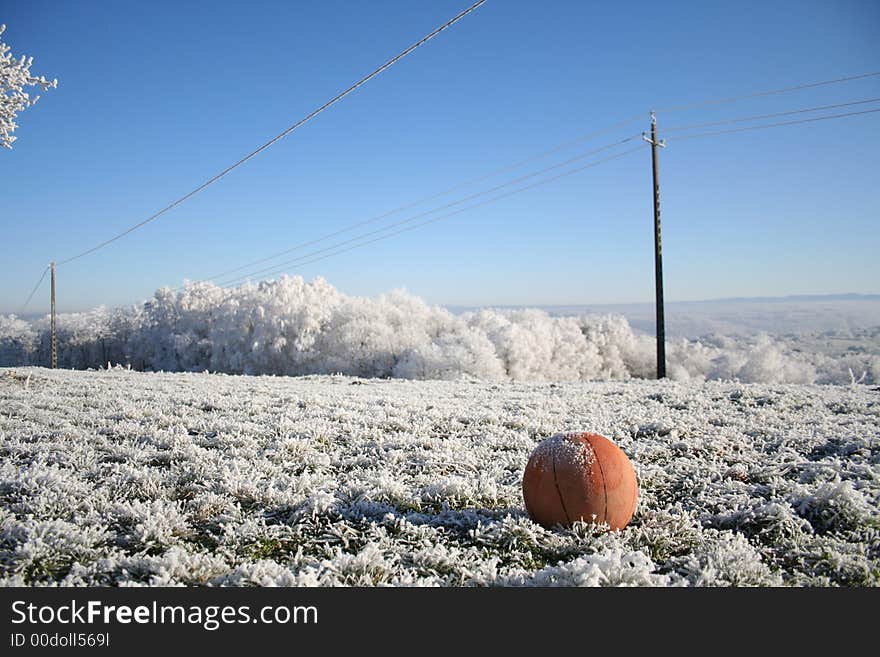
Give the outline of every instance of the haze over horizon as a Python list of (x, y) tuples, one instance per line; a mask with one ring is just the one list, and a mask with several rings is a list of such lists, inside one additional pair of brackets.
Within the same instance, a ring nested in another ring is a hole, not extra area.
[[(880, 294), (843, 292), (828, 294), (802, 294), (775, 296), (729, 297), (709, 299), (674, 299), (666, 298), (665, 305), (737, 304), (743, 302), (756, 304), (778, 302), (805, 303), (831, 301), (880, 302)], [(456, 312), (461, 312), (486, 308), (513, 309), (533, 308), (551, 310), (627, 307), (628, 308), (655, 307), (654, 299), (642, 301), (620, 301), (608, 303), (594, 303), (586, 302), (542, 304), (519, 304), (487, 303), (474, 305), (453, 303), (428, 303), (450, 309)], [(79, 313), (92, 311), (100, 307), (113, 308), (135, 306), (148, 302), (153, 295), (143, 298), (117, 304), (99, 304), (88, 307), (69, 307), (59, 303), (57, 308), (59, 313)], [(25, 319), (31, 319), (48, 315), (49, 309), (44, 310), (29, 310), (23, 313), (6, 313)], [(391, 290), (383, 290), (374, 294), (350, 295), (355, 296), (373, 297), (398, 290), (414, 295), (414, 292), (402, 286)], [(344, 289), (339, 291), (348, 294)]]

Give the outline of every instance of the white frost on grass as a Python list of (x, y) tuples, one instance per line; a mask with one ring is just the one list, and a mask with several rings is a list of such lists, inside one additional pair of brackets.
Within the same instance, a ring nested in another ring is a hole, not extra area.
[(764, 561), (760, 552), (741, 534), (719, 533), (717, 536), (710, 532), (706, 532), (704, 549), (676, 560), (676, 569), (696, 586), (780, 586), (783, 582), (782, 574), (773, 571)]
[[(338, 376), (280, 377), (145, 373), (119, 369), (84, 372), (25, 368), (0, 370), (0, 585), (401, 586), (880, 586), (880, 394), (872, 387), (655, 381), (545, 383), (379, 380)], [(546, 529), (528, 519), (520, 485), (527, 460), (539, 443), (554, 434), (591, 430), (615, 441), (632, 460), (639, 480), (639, 506), (631, 523), (621, 532), (603, 532), (581, 522), (569, 529)]]
[(609, 586), (670, 586), (682, 581), (680, 577), (657, 573), (657, 565), (642, 551), (624, 551), (617, 548), (604, 551), (600, 554), (595, 554), (578, 557), (569, 562), (544, 568), (530, 575), (511, 578), (506, 584), (518, 584), (538, 586), (580, 586), (584, 587)]

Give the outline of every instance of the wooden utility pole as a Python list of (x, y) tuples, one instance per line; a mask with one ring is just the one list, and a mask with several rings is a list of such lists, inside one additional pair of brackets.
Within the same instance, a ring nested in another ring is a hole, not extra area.
[(55, 285), (55, 265), (54, 261), (50, 263), (51, 273), (51, 368), (53, 369), (57, 368), (57, 344), (56, 321)]
[(655, 272), (655, 296), (657, 352), (657, 379), (666, 378), (665, 335), (664, 301), (663, 288), (662, 263), (662, 249), (660, 215), (660, 193), (658, 171), (658, 147), (665, 148), (664, 140), (658, 142), (656, 131), (656, 118), (654, 112), (651, 112), (651, 135), (649, 139), (644, 132), (643, 139), (651, 144), (652, 158), (654, 218)]

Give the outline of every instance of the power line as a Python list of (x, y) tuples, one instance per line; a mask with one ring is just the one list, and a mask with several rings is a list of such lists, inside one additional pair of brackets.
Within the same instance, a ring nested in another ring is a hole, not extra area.
[(797, 120), (756, 126), (751, 126), (689, 135), (673, 136), (665, 141), (679, 141), (689, 139), (754, 130), (798, 124), (826, 120), (880, 112), (880, 109), (875, 109), (856, 112), (845, 113)]
[(641, 135), (633, 135), (623, 139), (575, 156), (564, 161), (508, 181), (449, 203), (402, 220), (396, 221), (384, 227), (344, 241), (333, 246), (324, 248), (293, 260), (279, 263), (243, 276), (239, 276), (231, 280), (238, 280), (263, 274), (281, 265), (289, 265), (303, 257), (307, 257), (368, 236), (386, 231), (397, 226), (409, 223), (423, 217), (449, 208), (524, 181), (547, 172), (563, 167), (574, 162), (633, 140)]
[[(486, 180), (497, 175), (520, 167), (526, 164), (563, 150), (568, 147), (591, 139), (644, 118), (642, 113), (602, 129), (594, 131), (557, 145), (547, 150), (473, 178), (463, 181), (443, 190), (407, 203), (394, 209), (368, 219), (354, 223), (335, 231), (308, 241), (300, 243), (275, 253), (208, 277), (201, 280), (216, 280), (258, 264), (270, 261), (281, 256), (324, 241), (367, 225), (371, 224), (432, 200), (445, 196), (457, 190)], [(184, 289), (181, 285), (177, 290)]]
[[(208, 278), (213, 280), (241, 271), (248, 267), (270, 261), (281, 256), (324, 241), (388, 217), (410, 208), (450, 193), (462, 187), (480, 182), (495, 175), (556, 152), (573, 144), (622, 126), (639, 119), (642, 115), (637, 115), (609, 127), (559, 145), (551, 149), (473, 179), (468, 180), (435, 194), (416, 200), (372, 218), (355, 223), (323, 236), (298, 244), (273, 254), (225, 271)], [(728, 98), (709, 100), (691, 104), (664, 108), (657, 111), (670, 111), (718, 103), (726, 103), (744, 99), (769, 95), (877, 76), (880, 72), (870, 73), (799, 85)], [(769, 118), (786, 115), (834, 108), (875, 101), (879, 99), (870, 100), (771, 114), (707, 123), (665, 129), (665, 132)]]
[(869, 73), (804, 84), (732, 97), (700, 101), (693, 103), (674, 106), (662, 107), (654, 111), (659, 112), (667, 112), (685, 110), (701, 107), (708, 105), (728, 103), (748, 99), (784, 93), (827, 85), (840, 83), (872, 77), (880, 76), (880, 71)]
[(66, 264), (100, 249), (154, 220), (204, 189), (292, 132), (393, 65), (400, 60), (484, 4), (486, 0), (479, 0), (469, 7), (373, 71), (273, 138), (232, 165), (228, 167), (185, 195), (176, 200), (151, 216), (109, 239), (102, 242), (91, 248), (65, 260), (60, 261), (58, 265)]
[[(204, 189), (298, 128), (379, 74), (416, 49), (484, 4), (486, 0), (479, 0), (399, 54), (272, 139), (190, 192), (143, 221), (85, 251), (58, 263), (66, 264), (100, 249), (154, 220)], [(349, 226), (329, 234), (217, 275), (222, 276), (239, 271), (252, 265), (269, 261), (287, 253), (321, 242), (341, 234), (380, 220), (414, 206), (449, 193), (461, 187), (479, 182), (499, 173), (515, 168), (535, 159), (554, 153), (572, 144), (633, 121), (639, 117), (633, 117), (608, 128), (562, 144), (551, 149), (476, 178), (460, 183), (441, 192), (428, 196), (367, 220)], [(674, 111), (730, 102), (879, 76), (880, 72), (872, 72), (732, 97), (707, 100), (695, 103), (660, 108), (656, 111)], [(879, 101), (880, 99), (871, 99), (861, 101), (748, 117), (671, 128), (666, 131), (673, 131), (763, 119)], [(869, 110), (807, 119), (676, 137), (670, 139), (688, 139), (837, 118), (873, 113), (880, 110)], [(347, 241), (352, 242), (374, 233), (386, 231), (390, 228), (490, 192), (547, 170), (541, 171), (405, 220)], [(47, 273), (47, 268), (26, 301), (25, 306), (29, 303)], [(572, 160), (548, 168), (558, 168)]]
[(48, 265), (43, 271), (38, 281), (22, 306), (20, 313), (23, 313), (26, 308), (39, 288), (45, 277), (50, 268)]
[[(297, 264), (304, 265), (309, 264), (376, 242), (389, 238), (394, 236), (462, 213), (468, 210), (483, 206), (531, 189), (580, 172), (586, 169), (594, 167), (611, 160), (616, 159), (643, 149), (645, 144), (634, 148), (568, 171), (549, 178), (471, 205), (447, 214), (424, 221), (414, 225), (405, 227), (386, 235), (380, 236), (315, 258), (307, 259), (304, 255)], [(228, 288), (240, 283), (231, 283), (219, 287)], [(271, 273), (281, 273), (285, 268), (280, 268)]]
[[(528, 185), (456, 210), (452, 212), (401, 228), (393, 232), (312, 258), (308, 254), (294, 261), (289, 262), (268, 274), (282, 273), (291, 264), (306, 265), (386, 239), (462, 213), (466, 211), (492, 203), (540, 186), (544, 185), (615, 159), (634, 153), (647, 147), (643, 144), (636, 147), (607, 157)], [(248, 277), (241, 277), (233, 282), (218, 286), (225, 289), (239, 285)], [(329, 248), (335, 249), (346, 243), (340, 243)], [(362, 239), (365, 235), (355, 239)]]
[(590, 156), (631, 141), (638, 138), (640, 134), (634, 135), (575, 156), (561, 162), (524, 175), (441, 206), (392, 223), (386, 226), (324, 248), (299, 257), (258, 270), (245, 275), (236, 277), (230, 280), (237, 281), (271, 272), (280, 266), (286, 266), (297, 262), (303, 258), (327, 251), (342, 245), (354, 242), (368, 236), (384, 232), (392, 228), (409, 223), (428, 215), (441, 211), (519, 183), (550, 171), (555, 170)]
[(784, 116), (820, 111), (870, 103), (880, 102), (880, 98), (873, 98), (862, 100), (849, 102), (781, 112), (745, 117), (681, 126), (676, 126), (668, 128), (664, 127), (664, 134), (666, 133), (736, 123), (773, 118)]
[[(474, 208), (482, 206), (575, 173), (602, 163), (640, 150), (644, 146), (640, 146), (532, 184), (431, 219), (398, 230), (366, 241), (359, 241), (373, 234), (384, 232), (398, 225), (412, 221), (415, 217), (391, 225), (311, 253), (267, 269), (256, 272), (250, 275), (279, 273), (292, 264), (307, 265), (396, 235), (461, 213)], [(862, 111), (755, 126), (673, 137), (668, 140), (680, 140), (759, 129), (763, 129), (816, 121), (880, 112), (880, 109)], [(219, 286), (224, 288), (233, 287), (249, 277), (245, 276)], [(531, 177), (560, 166), (560, 164), (519, 179)], [(491, 191), (515, 182), (515, 180), (487, 191)], [(339, 250), (339, 247), (353, 242), (357, 243)], [(472, 196), (465, 200), (488, 193), (484, 192)], [(622, 141), (630, 141), (630, 137)], [(601, 148), (607, 149), (610, 145)]]

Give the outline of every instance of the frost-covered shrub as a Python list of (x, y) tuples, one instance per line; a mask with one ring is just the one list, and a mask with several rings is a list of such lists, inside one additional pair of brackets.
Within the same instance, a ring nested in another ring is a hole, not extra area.
[(0, 315), (0, 366), (39, 364), (36, 361), (39, 341), (39, 331), (31, 324), (12, 315)]
[(738, 380), (749, 383), (753, 382), (776, 383), (809, 383), (815, 380), (816, 371), (809, 363), (786, 357), (780, 349), (767, 334), (762, 334), (747, 357), (746, 361), (735, 375)]
[(459, 327), (431, 342), (404, 350), (398, 359), (392, 371), (392, 376), (399, 378), (453, 380), (458, 378), (463, 374), (486, 380), (497, 380), (505, 378), (504, 365), (497, 355), (493, 344), (485, 335), (468, 327), (462, 323)]

